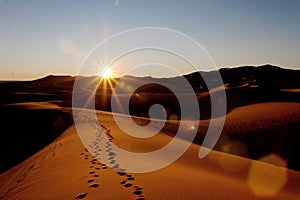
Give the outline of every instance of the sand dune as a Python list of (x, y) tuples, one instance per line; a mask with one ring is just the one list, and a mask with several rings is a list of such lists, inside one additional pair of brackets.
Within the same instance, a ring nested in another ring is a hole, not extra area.
[[(237, 155), (257, 160), (273, 154), (276, 154), (284, 160), (284, 166), (300, 171), (300, 164), (298, 156), (299, 150), (299, 140), (298, 136), (300, 120), (300, 103), (292, 102), (266, 102), (239, 107), (231, 111), (226, 117), (225, 124), (223, 128), (222, 133), (214, 149), (219, 151)], [(201, 145), (206, 134), (210, 121), (211, 120), (201, 120), (199, 123), (199, 129), (194, 143)], [(175, 134), (179, 125), (178, 121), (171, 121), (164, 127), (164, 132), (173, 135)], [(274, 162), (273, 164), (278, 164), (278, 162)], [(187, 122), (189, 125), (191, 122)]]
[(0, 106), (1, 118), (1, 130), (0, 151), (7, 152), (0, 157), (6, 162), (1, 163), (0, 168), (0, 174), (27, 158), (51, 143), (56, 138), (67, 128), (74, 122), (71, 118), (72, 114), (65, 111), (71, 109), (58, 107), (54, 102), (27, 102), (23, 103), (17, 103)]
[[(243, 196), (243, 199), (296, 199), (300, 197), (299, 185), (300, 173), (288, 169), (219, 152), (213, 151), (205, 158), (200, 160), (197, 156), (200, 146), (192, 144), (186, 153), (172, 165), (155, 172), (138, 174), (127, 173), (110, 168), (93, 157), (83, 146), (76, 132), (75, 126), (71, 126), (58, 138), (48, 146), (25, 161), (0, 175), (0, 199), (140, 199), (239, 199)], [(138, 152), (152, 150), (156, 148), (149, 145), (143, 145), (137, 140), (128, 140), (127, 136), (113, 122), (111, 114), (104, 112), (97, 112), (103, 129), (108, 139), (119, 146)], [(162, 132), (149, 140), (161, 141), (161, 146), (172, 138)], [(107, 151), (107, 156), (112, 156), (109, 146), (99, 146), (95, 140), (91, 147), (98, 151)]]

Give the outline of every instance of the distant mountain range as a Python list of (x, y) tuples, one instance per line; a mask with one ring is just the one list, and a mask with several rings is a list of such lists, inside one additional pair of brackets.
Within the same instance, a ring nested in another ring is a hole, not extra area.
[[(218, 70), (222, 77), (224, 83), (234, 87), (246, 84), (250, 86), (269, 87), (282, 89), (283, 88), (300, 88), (300, 70), (295, 70), (287, 69), (267, 64), (255, 67), (253, 66), (244, 66), (233, 68), (222, 68)], [(76, 77), (66, 76), (60, 76), (50, 75), (43, 78), (31, 81), (17, 81), (3, 82), (0, 88), (2, 92), (8, 86), (12, 86), (25, 91), (30, 91), (31, 89), (38, 90), (53, 89), (53, 85), (57, 89), (62, 90), (66, 89), (71, 90)], [(149, 76), (143, 77), (125, 76), (122, 80), (128, 81), (128, 84), (134, 85), (135, 82), (151, 82), (151, 80), (161, 80), (162, 83), (169, 84), (180, 85), (183, 77), (187, 79), (195, 90), (195, 92), (199, 92), (204, 91), (206, 87), (203, 79), (198, 72), (193, 72), (193, 73), (181, 76), (168, 78), (153, 78)], [(200, 72), (203, 77), (212, 80), (216, 78), (217, 71)], [(84, 79), (88, 82), (98, 77), (77, 77), (78, 78)], [(146, 92), (156, 93), (155, 88), (151, 88), (151, 91)], [(114, 78), (115, 82), (120, 78)], [(217, 88), (220, 85), (216, 85)]]

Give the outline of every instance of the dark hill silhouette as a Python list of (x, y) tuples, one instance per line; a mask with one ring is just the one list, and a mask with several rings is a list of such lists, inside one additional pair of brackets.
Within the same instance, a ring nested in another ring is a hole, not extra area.
[[(279, 89), (294, 88), (300, 88), (300, 70), (290, 70), (267, 64), (262, 66), (257, 67), (247, 66), (235, 68), (223, 68), (219, 70), (225, 84), (228, 103), (228, 112), (237, 107), (255, 103), (271, 101), (299, 101), (299, 97), (298, 93), (284, 92)], [(55, 76), (51, 75), (43, 78), (32, 81), (27, 81), (7, 82), (0, 84), (0, 105), (21, 102), (60, 100), (63, 107), (72, 107), (71, 98), (75, 77), (67, 76)], [(154, 80), (167, 86), (171, 85), (175, 88), (179, 88), (177, 93), (184, 94), (188, 93), (184, 86), (182, 81), (183, 77), (161, 78), (125, 76), (122, 80), (127, 85), (134, 87), (139, 83), (150, 82)], [(138, 92), (142, 95), (146, 96), (149, 102), (144, 101), (140, 103), (144, 105), (148, 103), (159, 102), (152, 99), (157, 97), (150, 94), (160, 94), (164, 102), (169, 98), (174, 99), (173, 93), (164, 87), (156, 84), (148, 84), (138, 88)], [(110, 111), (110, 101), (112, 88), (104, 87), (103, 83), (97, 88), (96, 103), (96, 109)], [(204, 81), (199, 72), (195, 72), (184, 76), (189, 82), (196, 93), (203, 93), (208, 91)], [(210, 118), (210, 98), (206, 95), (199, 95), (198, 99), (202, 113), (202, 118)], [(90, 83), (97, 81), (98, 77), (76, 77), (82, 82), (82, 88), (89, 90), (95, 90)], [(209, 80), (214, 80), (216, 77), (216, 71), (202, 72), (200, 73)], [(140, 110), (132, 111), (132, 115), (147, 116), (147, 110)], [(170, 104), (168, 109), (175, 113), (179, 113), (179, 108)], [(115, 77), (114, 81), (111, 81), (112, 85), (120, 79)], [(135, 105), (139, 104), (134, 98)], [(215, 85), (216, 88), (221, 85)], [(124, 92), (125, 96), (128, 93)]]
[[(261, 102), (276, 101), (299, 101), (299, 94), (295, 93), (279, 91), (281, 89), (290, 88), (300, 88), (300, 70), (290, 70), (267, 64), (262, 66), (257, 67), (247, 66), (235, 68), (223, 68), (219, 70), (225, 84), (228, 104), (228, 112), (237, 107)], [(32, 81), (27, 81), (7, 82), (0, 84), (0, 105), (21, 102), (60, 100), (63, 107), (72, 107), (71, 98), (75, 77), (67, 76), (55, 76), (51, 75), (43, 78)], [(201, 75), (206, 77), (208, 81), (216, 79), (216, 71), (197, 73), (196, 72), (179, 77), (165, 78), (139, 77), (127, 76), (123, 78), (124, 84), (135, 87), (137, 83), (151, 82), (155, 80), (167, 86), (171, 85), (175, 88), (179, 88), (177, 93), (184, 94), (188, 93), (182, 82), (183, 78), (187, 79), (196, 93), (203, 93), (208, 91), (205, 83)], [(150, 94), (161, 94), (160, 98), (165, 102), (169, 99), (174, 99), (173, 93), (164, 87), (156, 84), (147, 84), (137, 89), (140, 94), (147, 97), (148, 101), (139, 102), (134, 98), (135, 106), (141, 108), (146, 104), (155, 103), (160, 103), (156, 96)], [(104, 87), (103, 83), (97, 88), (96, 103), (96, 109), (110, 111), (110, 103), (112, 88)], [(210, 117), (210, 98), (206, 95), (199, 95), (198, 97), (203, 119)], [(98, 77), (76, 77), (82, 82), (82, 88), (89, 90), (95, 90), (90, 83), (97, 81)], [(132, 115), (147, 116), (148, 109), (132, 110)], [(170, 103), (168, 108), (171, 113), (179, 114), (179, 108)], [(120, 79), (116, 78), (111, 82), (114, 87), (114, 84)], [(150, 106), (144, 106), (145, 109)], [(125, 96), (128, 93), (124, 92)], [(221, 85), (214, 85), (217, 87)]]

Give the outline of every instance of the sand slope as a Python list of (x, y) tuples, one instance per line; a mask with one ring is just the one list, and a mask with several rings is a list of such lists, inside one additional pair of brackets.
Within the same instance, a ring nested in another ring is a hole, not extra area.
[[(186, 153), (173, 164), (161, 170), (149, 173), (141, 174), (121, 173), (104, 165), (92, 157), (84, 148), (76, 132), (75, 126), (71, 126), (63, 134), (47, 147), (20, 164), (0, 175), (0, 199), (101, 199), (220, 199), (300, 199), (299, 185), (300, 181), (300, 173), (280, 167), (227, 154), (213, 151), (204, 159), (198, 159), (199, 146), (193, 143)], [(158, 146), (144, 145), (138, 140), (132, 140), (128, 143), (127, 136), (117, 127), (109, 113), (99, 112), (98, 116), (108, 138), (121, 147), (138, 152), (146, 152), (157, 148), (170, 140), (170, 136), (160, 133), (154, 137), (149, 139), (150, 144), (155, 140)], [(94, 143), (94, 150), (109, 150), (108, 147), (100, 146)]]

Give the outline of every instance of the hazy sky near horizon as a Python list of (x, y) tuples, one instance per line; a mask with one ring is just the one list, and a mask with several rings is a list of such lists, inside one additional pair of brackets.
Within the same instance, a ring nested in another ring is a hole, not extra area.
[[(295, 69), (300, 68), (300, 1), (294, 0), (281, 1), (277, 0), (193, 0), (188, 1), (176, 0), (155, 0), (151, 1), (141, 0), (65, 1), (53, 0), (49, 1), (43, 0), (0, 0), (0, 80), (33, 79), (51, 74), (69, 74), (74, 75), (78, 72), (80, 64), (88, 53), (100, 42), (112, 35), (128, 29), (149, 26), (169, 28), (185, 33), (199, 42), (208, 52), (218, 67), (249, 65), (259, 65), (267, 63)], [(163, 70), (161, 76), (168, 76)]]

